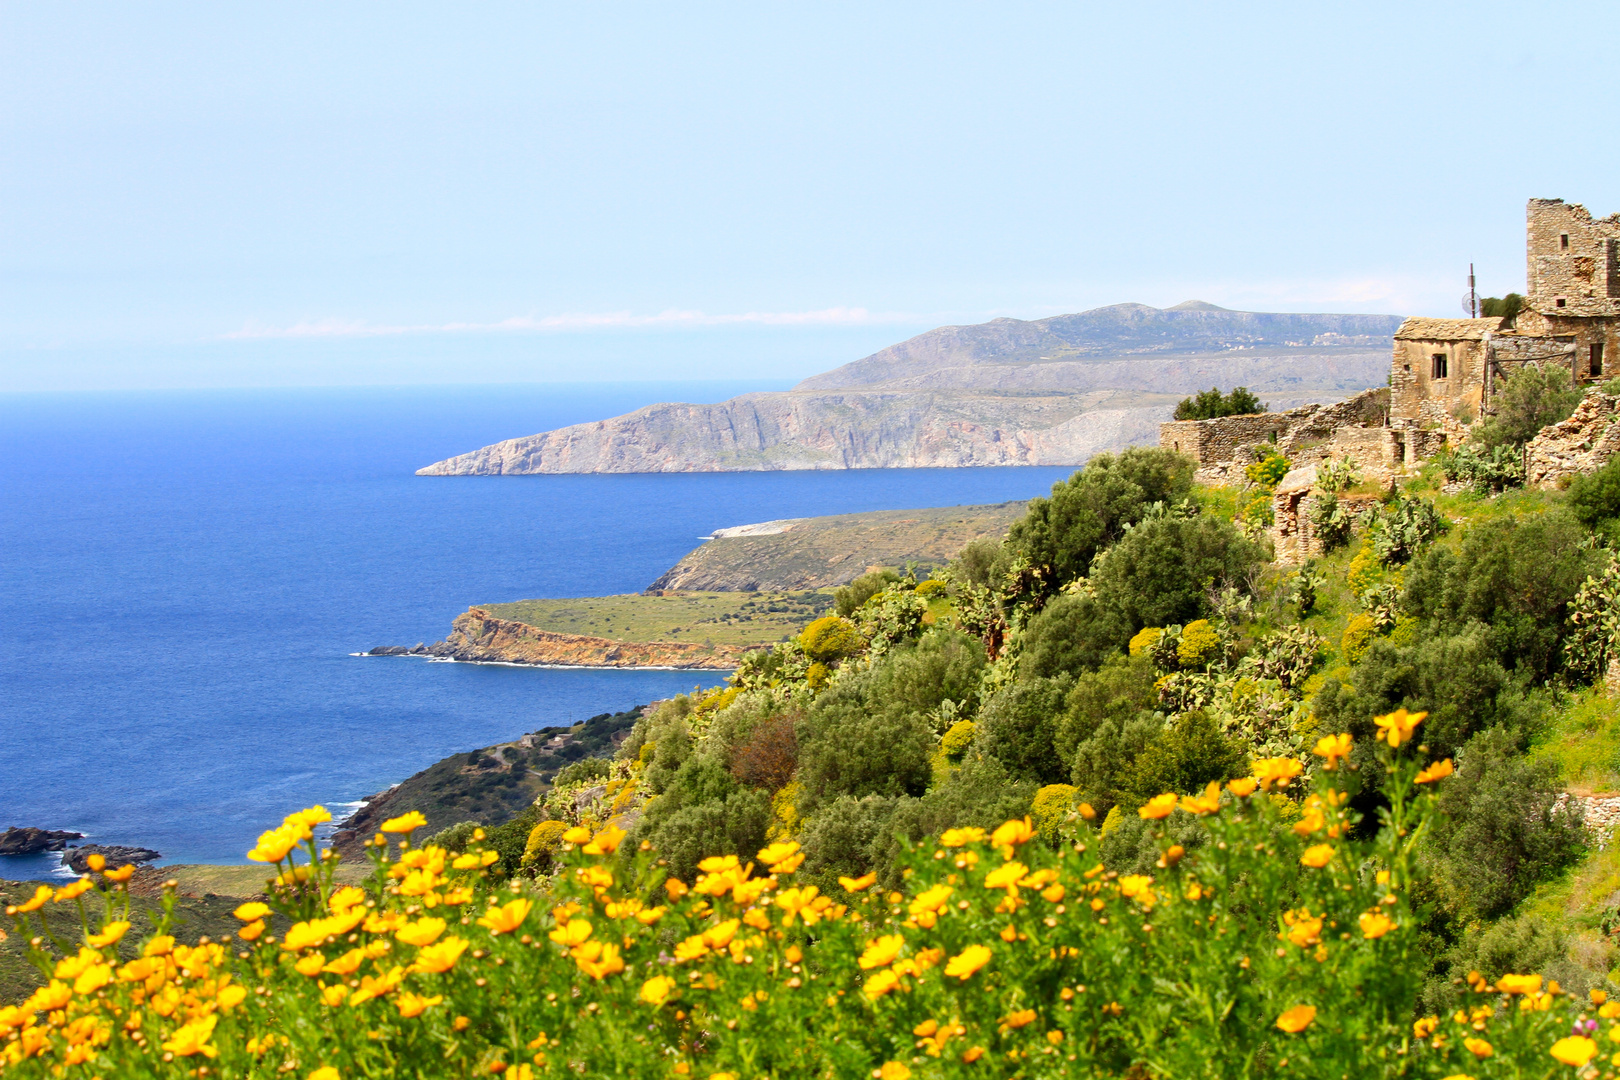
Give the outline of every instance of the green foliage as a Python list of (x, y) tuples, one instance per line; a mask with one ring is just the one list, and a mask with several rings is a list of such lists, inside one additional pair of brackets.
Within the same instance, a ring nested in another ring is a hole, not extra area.
[(1211, 781), (1223, 781), (1246, 772), (1248, 755), (1240, 744), (1223, 734), (1216, 722), (1202, 711), (1195, 710), (1181, 715), (1171, 724), (1161, 730), (1153, 741), (1142, 748), (1121, 780), (1118, 802), (1128, 811), (1165, 792), (1188, 794), (1200, 791)]
[(1263, 548), (1243, 536), (1231, 524), (1206, 515), (1190, 519), (1166, 516), (1148, 520), (1133, 528), (1111, 550), (1092, 580), (1099, 603), (1122, 616), (1128, 628), (1118, 644), (1123, 647), (1130, 634), (1145, 626), (1183, 625), (1211, 614), (1210, 593), (1228, 585), (1247, 590), (1250, 577), (1264, 559)]
[(1528, 760), (1519, 753), (1513, 733), (1497, 727), (1476, 733), (1457, 754), (1458, 770), (1442, 791), (1433, 845), (1428, 848), (1436, 876), (1450, 904), (1463, 919), (1497, 917), (1507, 912), (1539, 883), (1570, 865), (1583, 849), (1581, 803), (1560, 801), (1555, 767), (1549, 762)]
[(1359, 743), (1376, 739), (1373, 717), (1401, 708), (1429, 713), (1423, 738), (1437, 756), (1450, 756), (1477, 731), (1498, 725), (1516, 733), (1531, 730), (1542, 708), (1540, 698), (1526, 693), (1525, 680), (1505, 670), (1490, 643), (1487, 627), (1475, 624), (1454, 635), (1432, 634), (1405, 648), (1376, 638), (1346, 684), (1329, 677), (1313, 699), (1313, 711), (1325, 730), (1350, 732)]
[(1490, 521), (1468, 529), (1455, 553), (1436, 546), (1409, 565), (1401, 603), (1405, 612), (1434, 623), (1445, 633), (1456, 633), (1471, 624), (1481, 625), (1500, 663), (1540, 681), (1559, 669), (1569, 609), (1588, 574), (1598, 566), (1598, 556), (1584, 545), (1581, 528), (1565, 513), (1548, 512), (1527, 518)]
[(612, 765), (606, 758), (587, 758), (567, 766), (559, 771), (552, 782), (555, 787), (566, 787), (598, 781), (604, 781), (612, 775)]
[(486, 846), (499, 854), (499, 860), (491, 869), (499, 877), (512, 877), (524, 871), (523, 858), (530, 833), (543, 816), (539, 806), (530, 806), (508, 822), (486, 831)]
[(854, 623), (842, 615), (824, 616), (809, 624), (799, 635), (799, 642), (806, 655), (819, 662), (833, 662), (856, 654), (865, 648), (866, 643)]
[(1099, 454), (1068, 480), (1054, 485), (1050, 498), (1034, 498), (1024, 519), (1012, 526), (996, 568), (1003, 576), (1018, 564), (1029, 566), (1032, 579), (1028, 589), (1038, 601), (1073, 580), (1089, 575), (1094, 555), (1116, 542), (1130, 525), (1142, 520), (1153, 503), (1173, 504), (1185, 498), (1191, 489), (1193, 463), (1187, 457), (1157, 448), (1131, 448), (1118, 455)]
[(1316, 608), (1319, 592), (1329, 584), (1328, 579), (1321, 575), (1312, 561), (1307, 561), (1298, 571), (1287, 579), (1284, 594), (1286, 601), (1294, 606), (1299, 617), (1304, 619)]
[(1583, 392), (1573, 384), (1570, 372), (1564, 368), (1552, 366), (1541, 368), (1526, 363), (1499, 385), (1492, 402), (1494, 413), (1476, 425), (1470, 435), (1470, 441), (1486, 449), (1502, 446), (1521, 447), (1545, 427), (1568, 418), (1578, 404)]
[(1397, 496), (1379, 510), (1368, 531), (1368, 544), (1384, 564), (1392, 566), (1406, 562), (1422, 547), (1448, 528), (1446, 521), (1440, 516), (1432, 501), (1419, 497)]
[(1567, 505), (1576, 518), (1589, 527), (1595, 528), (1620, 517), (1620, 456), (1616, 456), (1591, 473), (1575, 476), (1568, 490)]
[(884, 701), (875, 692), (879, 675), (864, 673), (833, 684), (816, 699), (799, 729), (799, 780), (803, 788), (799, 812), (810, 816), (818, 804), (842, 795), (921, 795), (927, 788), (931, 775), (932, 732), (925, 713), (911, 703)]
[(1132, 809), (1133, 776), (1136, 759), (1161, 736), (1164, 728), (1164, 719), (1156, 713), (1140, 710), (1121, 717), (1116, 711), (1097, 718), (1083, 738), (1077, 742), (1072, 760), (1070, 779), (1079, 792), (1082, 800), (1091, 804), (1098, 813), (1106, 813), (1119, 804)]
[(1125, 615), (1096, 597), (1082, 594), (1064, 594), (1046, 605), (1026, 626), (1022, 639), (1022, 670), (1033, 676), (1048, 677), (1096, 670), (1107, 658), (1120, 652), (1131, 634), (1131, 627)]
[(1448, 480), (1467, 484), (1480, 494), (1493, 494), (1511, 487), (1522, 486), (1525, 480), (1524, 461), (1521, 448), (1507, 444), (1498, 444), (1488, 448), (1466, 444), (1445, 456), (1444, 471)]
[(1479, 304), (1480, 317), (1498, 317), (1504, 319), (1506, 327), (1512, 327), (1518, 315), (1524, 307), (1524, 296), (1511, 292), (1500, 298), (1493, 297), (1481, 298)]
[(1587, 576), (1573, 600), (1570, 617), (1572, 629), (1567, 642), (1565, 659), (1569, 672), (1578, 680), (1593, 683), (1601, 681), (1620, 650), (1620, 562), (1610, 556), (1600, 575)]
[(869, 599), (900, 580), (900, 575), (892, 569), (878, 569), (866, 573), (854, 579), (850, 584), (834, 590), (834, 605), (836, 614), (846, 619), (851, 618)]
[(999, 761), (1013, 777), (1046, 785), (1068, 780), (1069, 766), (1057, 751), (1057, 730), (1073, 680), (1066, 675), (1054, 678), (1028, 678), (1004, 687), (987, 700), (979, 718), (979, 743), (985, 753)]
[(463, 821), (448, 827), (429, 837), (426, 842), (434, 844), (457, 854), (463, 852), (472, 840), (473, 834), (481, 826), (476, 821)]
[(881, 654), (895, 644), (914, 637), (921, 629), (928, 610), (928, 603), (906, 582), (902, 581), (873, 596), (857, 611), (855, 616), (860, 635), (874, 654)]
[(1377, 623), (1370, 615), (1363, 613), (1356, 613), (1349, 618), (1342, 636), (1341, 649), (1347, 659), (1353, 662), (1359, 661), (1370, 647), (1377, 633)]
[(1181, 401), (1175, 410), (1174, 420), (1202, 420), (1228, 416), (1263, 413), (1267, 411), (1267, 406), (1259, 401), (1247, 388), (1239, 386), (1224, 396), (1218, 387), (1203, 391)]

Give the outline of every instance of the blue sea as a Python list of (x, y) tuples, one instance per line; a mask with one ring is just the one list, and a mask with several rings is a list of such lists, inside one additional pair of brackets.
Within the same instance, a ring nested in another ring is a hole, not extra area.
[[(715, 401), (770, 384), (628, 384), (0, 395), (0, 824), (77, 830), (96, 842), (152, 846), (170, 862), (239, 862), (257, 834), (292, 810), (320, 802), (337, 812), (450, 754), (716, 683), (720, 676), (690, 672), (531, 669), (353, 656), (376, 645), (437, 641), (468, 605), (528, 598), (639, 592), (715, 528), (777, 518), (892, 508), (995, 502), (1041, 494), (1071, 470), (1042, 468), (420, 479), (416, 467), (505, 438), (614, 415), (659, 400)], [(31, 878), (53, 870), (55, 858), (0, 858), (0, 877)]]

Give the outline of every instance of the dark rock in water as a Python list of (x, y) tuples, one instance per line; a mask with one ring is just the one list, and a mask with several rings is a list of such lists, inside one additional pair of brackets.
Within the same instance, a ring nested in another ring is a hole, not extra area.
[(397, 646), (379, 646), (371, 649), (364, 655), (379, 656), (427, 655), (428, 649), (424, 642), (413, 647)]
[(82, 873), (87, 872), (89, 857), (93, 854), (101, 854), (106, 860), (106, 866), (113, 867), (152, 861), (162, 857), (159, 852), (149, 849), (128, 846), (91, 844), (67, 849), (66, 862), (75, 872)]
[(0, 835), (0, 855), (27, 855), (64, 850), (69, 841), (82, 839), (84, 835), (76, 832), (44, 830), (30, 827), (26, 828), (11, 827)]

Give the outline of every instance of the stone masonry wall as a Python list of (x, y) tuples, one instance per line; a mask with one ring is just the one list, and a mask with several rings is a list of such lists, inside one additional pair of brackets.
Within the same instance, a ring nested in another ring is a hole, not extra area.
[(1620, 409), (1620, 395), (1610, 395), (1597, 388), (1588, 390), (1569, 419), (1542, 429), (1525, 448), (1526, 486), (1549, 489), (1565, 486), (1574, 475), (1596, 471), (1620, 450), (1620, 423), (1615, 423)]
[(1332, 405), (1311, 404), (1279, 413), (1254, 414), (1197, 421), (1170, 421), (1160, 425), (1160, 447), (1191, 456), (1199, 467), (1195, 478), (1201, 483), (1218, 484), (1243, 480), (1243, 468), (1252, 460), (1251, 447), (1274, 440), (1277, 450), (1297, 465), (1322, 460), (1336, 431), (1345, 427), (1383, 427), (1388, 400), (1388, 388), (1374, 388)]

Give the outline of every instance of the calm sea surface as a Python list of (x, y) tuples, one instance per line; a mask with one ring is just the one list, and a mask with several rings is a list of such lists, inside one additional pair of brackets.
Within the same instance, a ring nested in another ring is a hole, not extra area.
[[(616, 414), (658, 400), (716, 400), (764, 385), (706, 383), (0, 396), (0, 824), (77, 829), (98, 842), (153, 846), (171, 861), (238, 862), (258, 832), (291, 810), (319, 801), (336, 810), (453, 753), (719, 681), (700, 673), (525, 669), (351, 656), (375, 645), (437, 640), (471, 603), (640, 591), (713, 528), (779, 518), (890, 508), (995, 502), (1041, 494), (1071, 470), (1050, 468), (418, 479), (415, 467), (501, 439)], [(0, 877), (36, 877), (50, 867), (44, 860), (0, 858)]]

